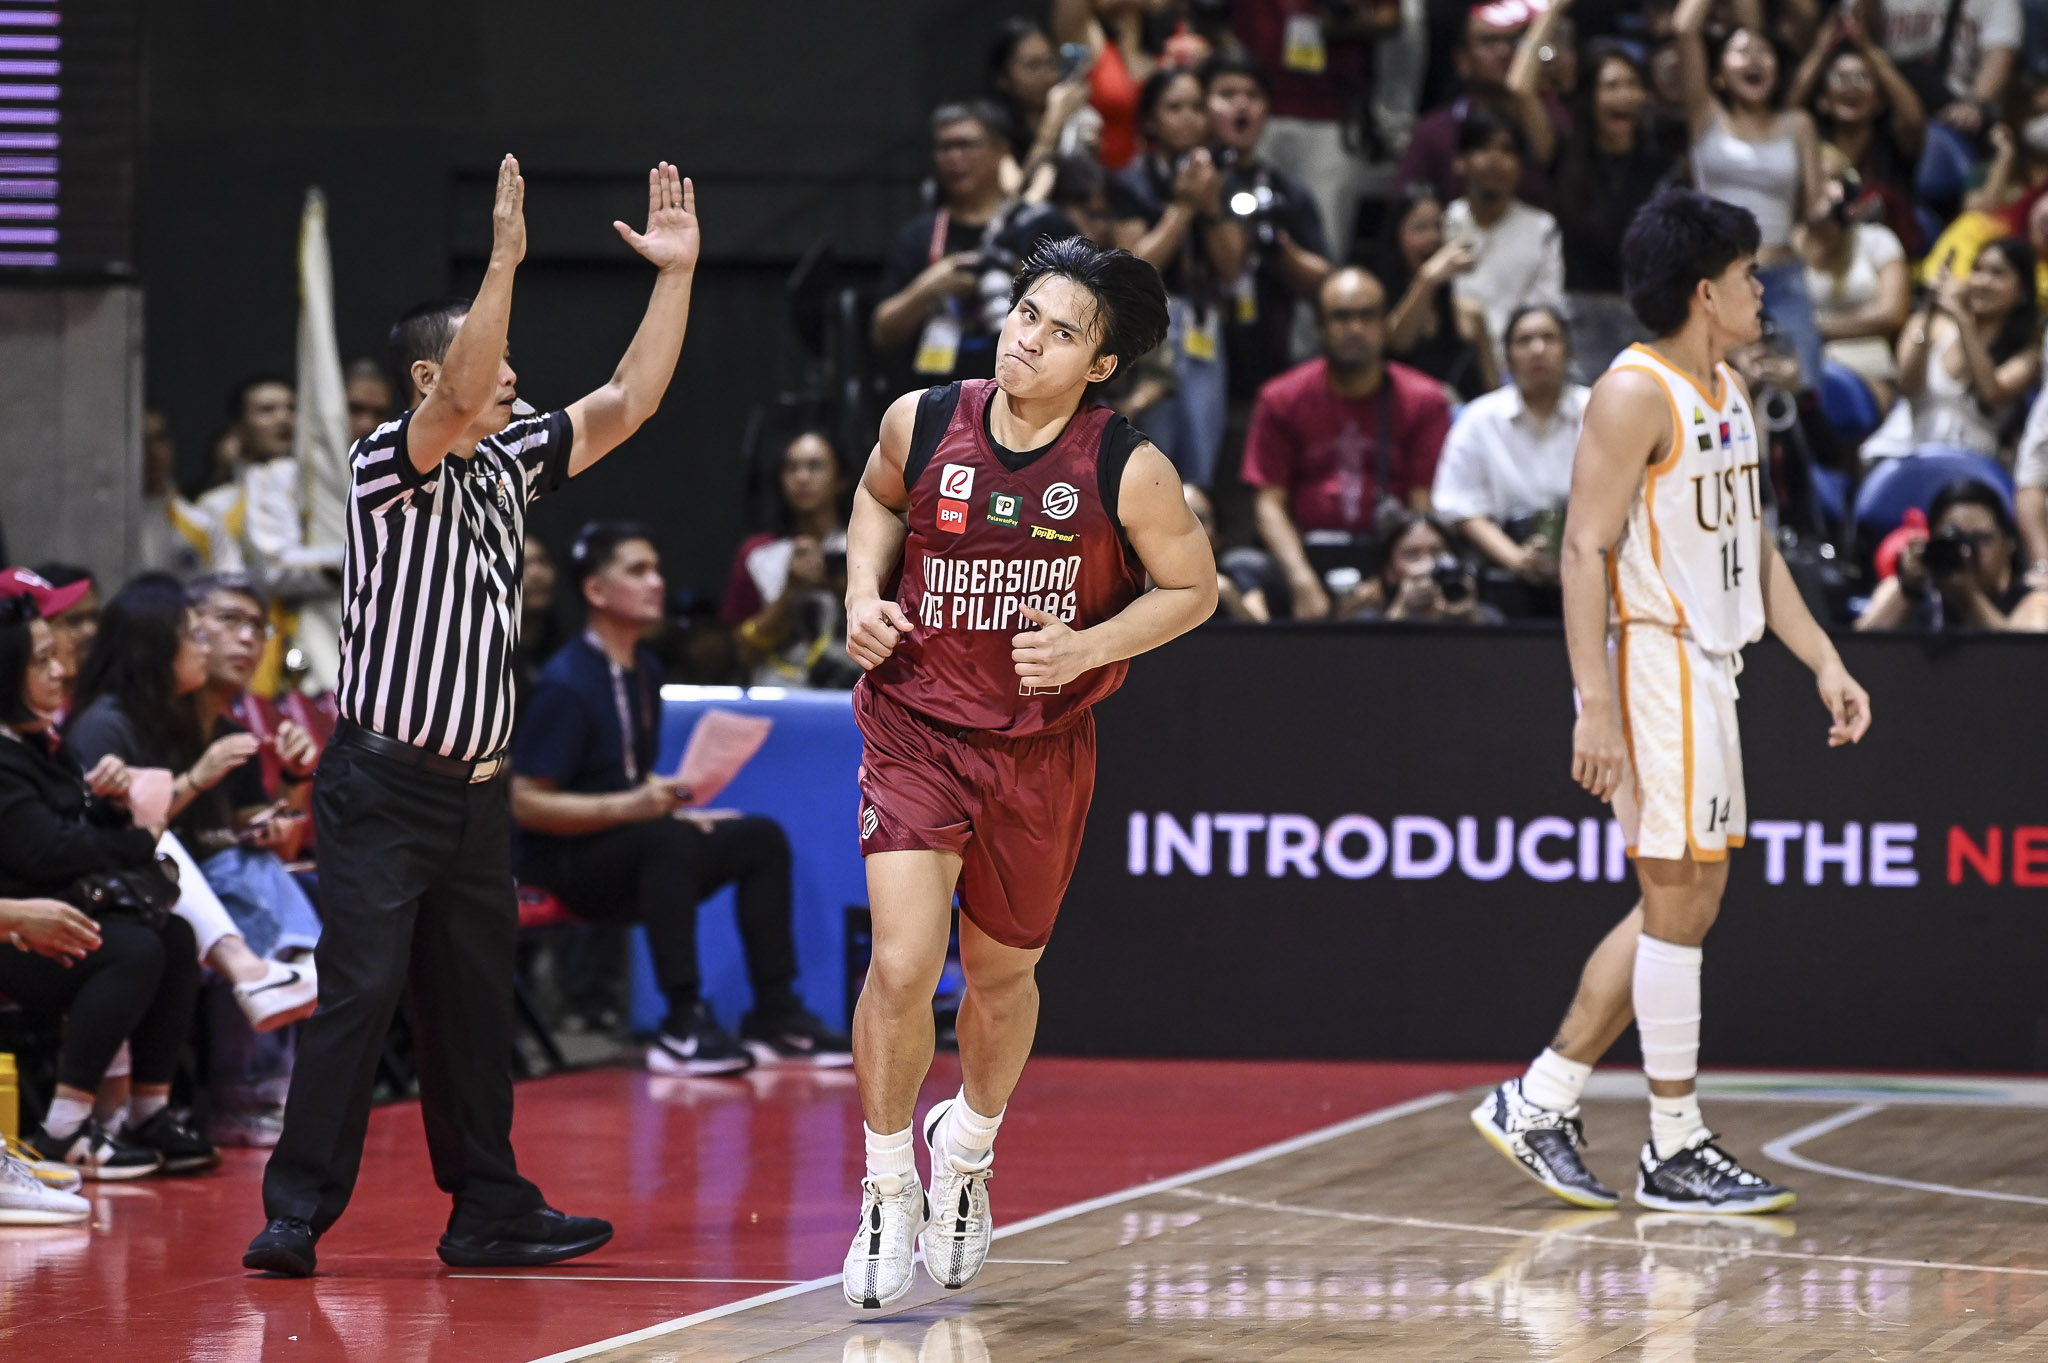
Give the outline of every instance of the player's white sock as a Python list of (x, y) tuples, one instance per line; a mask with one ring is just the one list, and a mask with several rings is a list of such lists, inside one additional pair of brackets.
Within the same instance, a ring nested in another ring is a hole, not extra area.
[[(1679, 945), (1644, 934), (1639, 938), (1633, 974), (1633, 996), (1645, 1073), (1653, 1081), (1690, 1081), (1696, 1077), (1700, 1037), (1701, 1005), (1700, 978), (1703, 955), (1701, 947)], [(1702, 1125), (1696, 1097), (1682, 1100), (1653, 1100), (1653, 1139), (1658, 1157), (1666, 1159), (1683, 1147)], [(1657, 1108), (1661, 1104), (1671, 1109), (1660, 1119)]]
[(988, 1156), (1004, 1115), (1001, 1111), (993, 1116), (985, 1116), (975, 1111), (968, 1102), (963, 1087), (949, 1112), (941, 1138), (950, 1152), (971, 1164), (978, 1164)]
[(1592, 1072), (1592, 1066), (1568, 1059), (1551, 1048), (1546, 1048), (1531, 1064), (1523, 1079), (1522, 1096), (1537, 1106), (1554, 1112), (1570, 1112), (1577, 1106), (1581, 1094)]
[(908, 1126), (898, 1132), (885, 1134), (876, 1132), (864, 1124), (867, 1172), (871, 1176), (893, 1175), (908, 1182), (917, 1179), (913, 1142), (913, 1128)]
[(1650, 1100), (1652, 1143), (1655, 1155), (1660, 1160), (1671, 1158), (1689, 1145), (1705, 1128), (1697, 1093), (1693, 1092), (1679, 1097), (1661, 1097), (1653, 1095)]

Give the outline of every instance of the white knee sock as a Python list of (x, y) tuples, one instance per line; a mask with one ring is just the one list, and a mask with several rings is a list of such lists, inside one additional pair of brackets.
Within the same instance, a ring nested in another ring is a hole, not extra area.
[(1531, 1064), (1523, 1079), (1522, 1092), (1526, 1099), (1537, 1106), (1551, 1111), (1568, 1113), (1574, 1110), (1592, 1071), (1592, 1066), (1571, 1060), (1547, 1047)]
[[(1700, 947), (1678, 945), (1644, 934), (1639, 938), (1634, 969), (1633, 996), (1645, 1072), (1652, 1081), (1688, 1081), (1696, 1079), (1700, 1038), (1700, 977), (1703, 954)], [(1696, 1096), (1679, 1099), (1652, 1099), (1653, 1136), (1659, 1159), (1675, 1154), (1701, 1126)], [(1687, 1124), (1682, 1134), (1678, 1130), (1680, 1122)]]
[(899, 1132), (882, 1134), (864, 1125), (867, 1171), (870, 1177), (893, 1176), (909, 1181), (917, 1178), (911, 1127), (906, 1127)]
[(985, 1116), (975, 1111), (968, 1102), (963, 1088), (958, 1095), (940, 1135), (943, 1143), (949, 1151), (970, 1163), (977, 1164), (988, 1156), (1004, 1115), (1001, 1111), (993, 1116)]

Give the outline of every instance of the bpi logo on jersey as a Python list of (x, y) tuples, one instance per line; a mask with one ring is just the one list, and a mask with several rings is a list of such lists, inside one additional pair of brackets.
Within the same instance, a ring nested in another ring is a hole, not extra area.
[(1064, 481), (1049, 486), (1043, 495), (1042, 510), (1054, 520), (1063, 521), (1071, 517), (1078, 509), (1079, 493), (1076, 488)]
[(954, 534), (963, 534), (967, 527), (968, 506), (966, 502), (952, 499), (943, 499), (938, 503), (937, 516), (937, 528), (941, 531)]

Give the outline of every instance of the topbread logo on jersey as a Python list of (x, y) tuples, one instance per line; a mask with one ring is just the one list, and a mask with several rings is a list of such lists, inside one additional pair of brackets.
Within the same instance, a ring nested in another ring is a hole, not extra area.
[(1079, 508), (1079, 491), (1073, 486), (1065, 482), (1056, 482), (1046, 489), (1042, 502), (1042, 508), (1045, 514), (1057, 521), (1068, 520)]

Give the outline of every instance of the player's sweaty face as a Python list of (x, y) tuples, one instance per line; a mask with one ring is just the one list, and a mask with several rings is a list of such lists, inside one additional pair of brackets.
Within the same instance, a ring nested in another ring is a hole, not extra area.
[(1098, 305), (1091, 291), (1063, 276), (1043, 275), (1007, 314), (998, 344), (996, 377), (1003, 390), (1017, 397), (1049, 396), (1082, 387), (1098, 375)]

